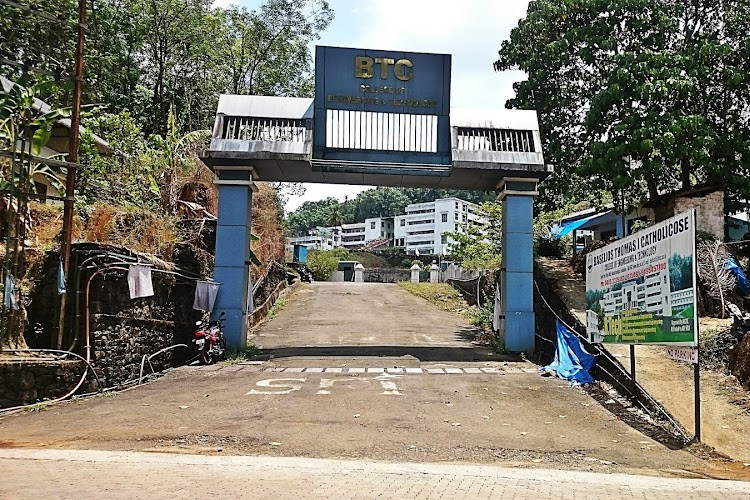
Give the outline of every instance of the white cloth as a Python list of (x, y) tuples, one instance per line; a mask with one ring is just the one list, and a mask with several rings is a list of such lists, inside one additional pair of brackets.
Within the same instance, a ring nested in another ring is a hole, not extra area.
[(154, 294), (151, 273), (151, 266), (136, 264), (129, 265), (128, 282), (131, 299), (153, 296)]
[(198, 281), (196, 285), (195, 295), (193, 309), (205, 311), (211, 313), (213, 309), (219, 286), (219, 283), (208, 281)]

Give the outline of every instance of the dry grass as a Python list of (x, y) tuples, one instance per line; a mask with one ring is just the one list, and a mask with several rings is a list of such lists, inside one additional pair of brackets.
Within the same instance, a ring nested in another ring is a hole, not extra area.
[[(264, 265), (272, 260), (284, 263), (285, 233), (281, 224), (282, 218), (282, 208), (278, 195), (269, 183), (258, 182), (258, 192), (253, 193), (252, 206), (252, 233), (260, 239), (252, 243), (252, 248), (255, 254)], [(265, 267), (252, 266), (253, 279), (259, 278)]]
[(468, 309), (468, 305), (457, 290), (448, 284), (444, 283), (426, 283), (398, 282), (399, 286), (411, 293), (425, 299), (443, 310), (456, 313)]
[(138, 252), (156, 255), (167, 261), (171, 261), (174, 244), (181, 240), (174, 218), (145, 212), (134, 212), (110, 205), (97, 203), (88, 219), (83, 239), (85, 241), (102, 243), (125, 247)]

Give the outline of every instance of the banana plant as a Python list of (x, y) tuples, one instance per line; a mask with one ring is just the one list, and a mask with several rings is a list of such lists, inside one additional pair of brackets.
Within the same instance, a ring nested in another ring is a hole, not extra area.
[[(19, 141), (28, 141), (30, 145), (29, 149), (24, 148), (25, 152), (29, 152), (38, 157), (50, 139), (53, 128), (59, 121), (72, 116), (70, 107), (52, 108), (40, 100), (57, 90), (65, 89), (69, 84), (48, 80), (39, 80), (27, 74), (23, 76), (7, 90), (0, 88), (0, 141), (7, 143), (6, 148), (17, 153)], [(50, 166), (32, 162), (26, 177), (32, 187), (34, 175), (41, 175), (59, 190), (64, 187), (60, 179), (61, 173)], [(95, 109), (95, 105), (82, 106), (81, 112), (82, 116), (88, 114)], [(3, 184), (9, 184), (8, 179), (3, 179)], [(54, 157), (64, 157), (63, 153)]]

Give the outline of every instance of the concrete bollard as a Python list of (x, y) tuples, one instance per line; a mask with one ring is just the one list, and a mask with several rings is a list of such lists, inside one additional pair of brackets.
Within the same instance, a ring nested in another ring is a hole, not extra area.
[(438, 265), (433, 261), (430, 267), (430, 282), (433, 283), (437, 283), (439, 282), (440, 274), (440, 269)]
[(365, 268), (364, 267), (361, 263), (357, 263), (354, 268), (354, 282), (364, 282), (364, 276), (363, 276)]
[(421, 269), (419, 265), (415, 263), (410, 269), (411, 273), (411, 282), (414, 283), (419, 283), (420, 279), (420, 271)]

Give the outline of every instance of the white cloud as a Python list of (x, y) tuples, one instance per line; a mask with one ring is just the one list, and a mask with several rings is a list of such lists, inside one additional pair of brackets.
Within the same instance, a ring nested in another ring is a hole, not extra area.
[(521, 72), (496, 73), (492, 67), (497, 55), (501, 42), (509, 36), (511, 30), (526, 13), (529, 0), (466, 0), (459, 2), (452, 0), (381, 0), (368, 3), (367, 15), (357, 38), (352, 45), (357, 47), (445, 53), (452, 54), (452, 106), (473, 107), (504, 107), (505, 101), (513, 96), (512, 83), (525, 78)]

